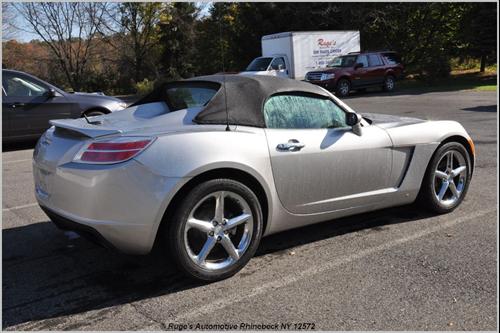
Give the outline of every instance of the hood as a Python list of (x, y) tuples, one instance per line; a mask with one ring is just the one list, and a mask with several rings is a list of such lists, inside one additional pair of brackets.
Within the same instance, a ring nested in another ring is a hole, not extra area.
[(257, 75), (263, 75), (276, 76), (273, 73), (275, 72), (265, 71), (242, 71), (244, 72), (240, 72), (239, 75), (246, 75), (250, 76)]
[(342, 70), (342, 68), (340, 67), (331, 67), (326, 68), (321, 68), (308, 72), (311, 73), (336, 73)]
[(371, 124), (376, 125), (383, 128), (388, 128), (397, 127), (414, 124), (419, 123), (426, 122), (426, 120), (416, 118), (408, 117), (403, 117), (391, 115), (384, 114), (368, 113), (362, 113), (361, 116), (371, 122)]
[(214, 127), (194, 124), (193, 119), (199, 112), (201, 108), (192, 108), (169, 112), (168, 108), (164, 102), (157, 102), (130, 107), (119, 112), (88, 118), (92, 122), (97, 124), (89, 124), (84, 118), (74, 119), (69, 119), (51, 120), (49, 123), (57, 128), (63, 128), (93, 138), (110, 135), (125, 134), (131, 134), (152, 135), (191, 130), (203, 130), (207, 127)]
[(117, 98), (111, 96), (107, 96), (103, 94), (95, 93), (76, 92), (72, 93), (67, 93), (67, 96), (74, 99), (78, 100), (91, 101), (89, 100), (100, 102), (115, 102), (122, 103), (123, 101)]
[(102, 92), (94, 92), (90, 93), (86, 92), (74, 92), (74, 94), (79, 95), (95, 95), (104, 96), (106, 95)]

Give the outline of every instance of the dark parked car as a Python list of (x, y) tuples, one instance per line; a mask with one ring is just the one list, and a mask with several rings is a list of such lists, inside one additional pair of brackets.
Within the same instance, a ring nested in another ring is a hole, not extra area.
[(38, 137), (50, 127), (49, 120), (63, 118), (78, 118), (84, 116), (96, 116), (124, 109), (127, 104), (116, 98), (97, 94), (83, 93), (68, 93), (57, 87), (24, 72), (3, 69), (2, 74), (2, 119), (3, 141), (10, 141), (34, 138)]
[(305, 80), (334, 92), (337, 96), (344, 97), (348, 95), (351, 90), (360, 90), (370, 87), (379, 86), (387, 91), (391, 91), (395, 89), (396, 80), (402, 78), (404, 69), (399, 56), (394, 52), (388, 51), (384, 52), (374, 52), (352, 53), (334, 58), (324, 70), (307, 72)]

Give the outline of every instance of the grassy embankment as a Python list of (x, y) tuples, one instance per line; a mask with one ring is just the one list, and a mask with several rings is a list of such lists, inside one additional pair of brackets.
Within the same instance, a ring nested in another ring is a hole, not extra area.
[(411, 75), (409, 76), (399, 83), (398, 89), (403, 90), (416, 90), (414, 89), (429, 91), (443, 91), (466, 90), (489, 91), (497, 91), (497, 65), (492, 66), (488, 66), (484, 72), (480, 73), (478, 67), (468, 68), (457, 68), (453, 70), (448, 78), (438, 79), (431, 83), (413, 78)]

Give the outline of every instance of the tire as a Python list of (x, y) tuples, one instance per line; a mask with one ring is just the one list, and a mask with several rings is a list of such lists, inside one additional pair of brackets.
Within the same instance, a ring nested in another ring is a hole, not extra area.
[(87, 117), (98, 116), (105, 115), (106, 113), (102, 111), (98, 110), (91, 110), (89, 111), (88, 111), (84, 113)]
[[(439, 214), (442, 214), (450, 212), (460, 205), (466, 195), (470, 183), (471, 175), (471, 160), (468, 152), (464, 146), (457, 142), (449, 142), (439, 147), (433, 156), (429, 164), (424, 177), (418, 199), (418, 203), (423, 207)], [(457, 174), (457, 169), (465, 167), (465, 169)], [(450, 168), (449, 157), (450, 155), (453, 163)], [(456, 172), (450, 172), (451, 169)]]
[(389, 92), (394, 91), (394, 90), (396, 86), (396, 81), (394, 76), (392, 75), (387, 75), (384, 80), (383, 90)]
[[(263, 220), (261, 207), (257, 197), (246, 185), (230, 179), (215, 179), (199, 184), (190, 191), (175, 212), (168, 228), (166, 236), (172, 257), (180, 269), (188, 276), (205, 281), (215, 281), (227, 278), (235, 274), (244, 267), (256, 252), (262, 235)], [(217, 202), (223, 202), (224, 214), (217, 214)], [(246, 221), (233, 227), (229, 226), (232, 222), (240, 221), (246, 218)]]
[(351, 84), (349, 80), (345, 79), (340, 79), (337, 83), (335, 94), (340, 97), (346, 97), (348, 96), (350, 91), (351, 91)]

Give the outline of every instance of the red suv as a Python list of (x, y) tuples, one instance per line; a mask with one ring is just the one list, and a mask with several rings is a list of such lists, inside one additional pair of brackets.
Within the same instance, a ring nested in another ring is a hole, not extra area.
[(380, 86), (386, 91), (392, 91), (395, 87), (396, 80), (402, 78), (404, 68), (401, 63), (400, 58), (395, 52), (388, 51), (382, 52), (374, 52), (352, 53), (334, 58), (327, 66), (327, 68), (317, 71), (308, 72), (305, 77), (305, 80), (335, 92), (337, 96), (344, 97), (348, 95), (351, 90), (358, 90), (375, 86)]

